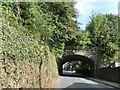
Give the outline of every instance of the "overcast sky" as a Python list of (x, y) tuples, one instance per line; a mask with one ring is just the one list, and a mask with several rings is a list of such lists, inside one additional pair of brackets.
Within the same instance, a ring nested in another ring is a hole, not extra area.
[(118, 3), (120, 0), (76, 0), (77, 4), (76, 2), (75, 7), (78, 11), (79, 16), (77, 20), (79, 20), (77, 21), (83, 25), (80, 25), (81, 29), (85, 30), (86, 23), (87, 24), (90, 20), (89, 15), (90, 17), (92, 13), (105, 13), (103, 14), (108, 13), (118, 14)]

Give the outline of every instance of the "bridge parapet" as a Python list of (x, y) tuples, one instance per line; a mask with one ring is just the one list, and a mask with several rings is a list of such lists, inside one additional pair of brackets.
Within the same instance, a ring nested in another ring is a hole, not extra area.
[(64, 56), (68, 55), (72, 55), (75, 54), (85, 56), (91, 59), (96, 60), (97, 60), (97, 52), (94, 50), (75, 50), (71, 49), (73, 50), (68, 49), (70, 50), (65, 50), (64, 55)]

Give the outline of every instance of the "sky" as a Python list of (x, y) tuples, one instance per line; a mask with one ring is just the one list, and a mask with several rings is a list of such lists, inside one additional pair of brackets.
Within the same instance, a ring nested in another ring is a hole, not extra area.
[(83, 30), (85, 30), (85, 27), (88, 22), (89, 24), (90, 18), (90, 16), (95, 13), (99, 13), (106, 14), (107, 13), (118, 14), (118, 3), (120, 0), (76, 0), (75, 9), (77, 9), (78, 13), (78, 15), (79, 15), (77, 19), (78, 23), (80, 23), (83, 25), (80, 25), (80, 28)]

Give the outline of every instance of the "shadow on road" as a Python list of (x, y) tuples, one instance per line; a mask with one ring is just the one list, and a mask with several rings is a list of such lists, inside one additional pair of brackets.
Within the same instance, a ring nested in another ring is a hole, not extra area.
[(102, 86), (104, 88), (102, 88), (101, 89), (101, 85), (97, 84), (93, 84), (81, 83), (75, 83), (65, 88), (61, 89), (60, 88), (58, 89), (54, 89), (57, 90), (116, 90), (118, 89), (111, 88), (107, 88), (107, 86)]

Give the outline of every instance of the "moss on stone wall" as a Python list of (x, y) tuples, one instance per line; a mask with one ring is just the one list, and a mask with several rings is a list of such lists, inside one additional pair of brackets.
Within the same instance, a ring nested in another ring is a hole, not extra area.
[[(1, 70), (1, 77), (0, 77), (2, 82), (1, 83), (4, 88), (52, 88), (51, 86), (53, 85), (53, 81), (57, 76), (58, 78), (57, 68), (56, 59), (55, 61), (55, 56), (50, 52), (48, 48), (47, 47), (47, 52), (45, 51), (43, 55), (40, 57), (42, 57), (42, 61), (43, 61), (41, 65), (40, 64), (33, 61), (23, 60), (25, 61), (17, 61), (15, 62), (12, 60), (5, 59), (0, 62), (0, 64), (2, 67), (0, 68)], [(44, 54), (47, 54), (48, 55), (47, 59)]]
[(21, 26), (17, 27), (10, 26), (9, 23), (10, 22), (3, 22), (3, 26), (1, 32), (2, 30), (1, 37), (2, 45), (1, 43), (0, 61), (0, 83), (3, 88), (47, 88), (51, 86), (54, 79), (55, 78), (56, 78), (58, 74), (57, 71), (57, 66), (55, 56), (50, 52), (49, 47), (47, 44), (42, 45), (38, 39), (34, 37), (34, 35), (28, 32), (25, 28)]
[[(50, 52), (48, 46), (47, 48), (47, 52), (43, 54), (47, 54), (45, 55), (43, 55), (43, 61), (41, 67), (41, 73), (40, 71), (41, 75), (40, 73), (41, 77), (41, 87), (44, 88), (52, 88), (52, 86), (54, 82), (54, 80), (58, 75), (57, 65), (54, 54), (53, 54)], [(47, 55), (48, 58), (46, 58)]]

